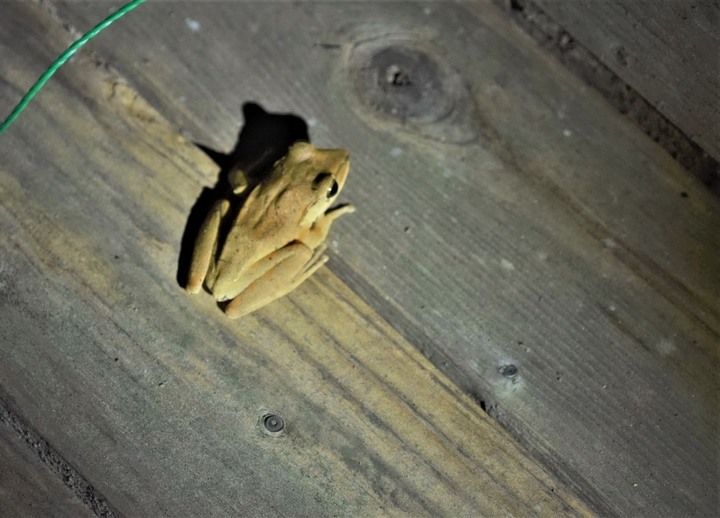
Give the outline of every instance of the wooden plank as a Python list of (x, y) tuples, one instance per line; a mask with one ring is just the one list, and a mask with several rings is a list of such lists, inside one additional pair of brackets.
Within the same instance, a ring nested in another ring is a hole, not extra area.
[(720, 161), (720, 21), (720, 9), (716, 1), (704, 0), (690, 2), (683, 0), (649, 1), (607, 0), (603, 1), (535, 0), (540, 7), (567, 29), (570, 35), (596, 55), (602, 62), (664, 114), (690, 138)]
[[(587, 47), (569, 33), (567, 29), (531, 0), (493, 0), (494, 4), (502, 8), (506, 15), (527, 34), (544, 50), (557, 59), (570, 71), (582, 79), (585, 83), (598, 92), (616, 109), (662, 147), (690, 173), (694, 175), (716, 195), (720, 195), (720, 162), (700, 146), (687, 131), (674, 123), (662, 111), (662, 102), (655, 105), (625, 81)], [(617, 47), (619, 60), (627, 59), (624, 47)]]
[(94, 516), (89, 508), (85, 506), (48, 466), (43, 463), (38, 456), (6, 421), (0, 407), (0, 515), (6, 517), (59, 517), (74, 516), (79, 517)]
[[(81, 56), (62, 70), (0, 142), (1, 299), (0, 386), (13, 399), (15, 410), (93, 484), (119, 514), (131, 516), (195, 515), (352, 516), (589, 515), (584, 505), (526, 455), (502, 429), (325, 268), (294, 294), (239, 322), (228, 320), (209, 296), (188, 297), (175, 280), (183, 228), (202, 186), (213, 182), (218, 171), (203, 153), (184, 139), (116, 74)], [(67, 36), (35, 3), (7, 3), (0, 32), (2, 103), (15, 96), (50, 52), (66, 43)], [(263, 433), (261, 418), (269, 412), (281, 415), (288, 424), (280, 437)]]
[[(718, 354), (720, 327), (719, 209), (717, 200), (663, 151), (515, 29), (494, 6), (483, 3), (160, 4), (146, 5), (126, 28), (128, 38), (99, 40), (96, 47), (126, 74), (148, 99), (196, 140), (220, 150), (231, 150), (237, 134), (241, 104), (254, 100), (274, 112), (295, 112), (310, 122), (312, 138), (320, 145), (349, 147), (355, 162), (344, 194), (360, 211), (337, 225), (336, 244), (341, 253), (329, 266), (464, 390), (469, 393), (601, 514), (640, 515), (701, 514), (716, 507)], [(86, 2), (59, 3), (62, 19), (84, 28), (104, 10)], [(375, 70), (357, 57), (371, 44), (405, 66)], [(427, 84), (429, 97), (410, 87), (405, 96), (389, 87)], [(399, 49), (409, 49), (417, 59), (405, 59)], [(426, 112), (407, 112), (416, 105)]]

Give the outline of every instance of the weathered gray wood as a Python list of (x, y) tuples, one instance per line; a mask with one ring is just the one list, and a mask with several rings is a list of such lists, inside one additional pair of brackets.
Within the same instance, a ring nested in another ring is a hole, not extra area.
[[(118, 76), (81, 55), (59, 73), (29, 109), (0, 140), (0, 267), (0, 388), (11, 397), (16, 411), (105, 497), (113, 509), (126, 516), (354, 516), (589, 515), (585, 506), (525, 454), (503, 430), (325, 268), (290, 296), (241, 321), (228, 320), (209, 296), (188, 297), (175, 280), (181, 239), (188, 214), (203, 186), (213, 182), (218, 171), (198, 149), (182, 138)], [(32, 2), (4, 5), (0, 43), (1, 103), (14, 99), (52, 51), (66, 44), (67, 35)], [(288, 424), (283, 436), (266, 435), (259, 421), (268, 411), (282, 415)]]
[(578, 41), (592, 52), (607, 66), (648, 100), (691, 138), (715, 158), (720, 160), (720, 6), (715, 0), (666, 0), (662, 1), (644, 0), (534, 0), (539, 6), (564, 27)]
[(30, 448), (9, 425), (0, 420), (0, 516), (7, 517), (73, 517), (93, 516), (93, 513), (73, 493), (38, 457), (37, 453)]
[[(715, 194), (720, 196), (720, 162), (699, 145), (692, 135), (688, 136), (687, 129), (677, 125), (662, 112), (663, 103), (654, 104), (620, 77), (605, 63), (607, 56), (598, 56), (569, 32), (567, 27), (561, 24), (532, 0), (493, 0), (494, 4), (500, 7), (508, 17), (550, 55), (557, 59), (570, 71), (582, 79), (585, 83), (598, 92), (617, 110), (663, 148), (690, 173), (695, 176)], [(663, 56), (656, 58), (665, 65), (677, 65), (676, 55)], [(627, 56), (624, 47), (618, 47), (616, 58), (625, 63)], [(685, 49), (673, 49), (679, 53), (692, 52)], [(654, 65), (658, 69), (663, 69), (662, 65)], [(668, 2), (662, 2), (663, 8)]]
[[(485, 3), (240, 3), (148, 3), (124, 29), (128, 37), (99, 40), (96, 48), (129, 76), (142, 93), (196, 140), (221, 150), (231, 150), (238, 130), (241, 103), (254, 100), (274, 112), (295, 112), (312, 122), (311, 134), (316, 144), (349, 147), (355, 163), (344, 195), (360, 208), (356, 215), (338, 223), (336, 244), (341, 253), (329, 265), (467, 392), (482, 400), (485, 407), (604, 515), (703, 515), (717, 506), (717, 441), (720, 244), (718, 202), (664, 152), (514, 28), (496, 8)], [(351, 55), (361, 42), (420, 50), (430, 59), (412, 72), (424, 77), (441, 74), (459, 112), (472, 113), (470, 128), (445, 127), (452, 142), (471, 134), (466, 144), (441, 143), (442, 117), (424, 127), (421, 115), (402, 121), (361, 103), (367, 84)], [(59, 12), (70, 23), (84, 28), (103, 13), (103, 6), (70, 1)]]

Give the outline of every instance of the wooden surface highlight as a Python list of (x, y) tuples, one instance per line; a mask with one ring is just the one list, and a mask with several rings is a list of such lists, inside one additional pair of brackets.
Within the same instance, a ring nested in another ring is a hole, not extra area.
[[(241, 104), (253, 100), (272, 112), (294, 112), (309, 120), (314, 143), (349, 148), (354, 168), (343, 194), (360, 208), (351, 221), (339, 221), (333, 241), (339, 253), (329, 267), (466, 392), (480, 402), (531, 451), (603, 515), (701, 515), (717, 506), (718, 344), (720, 340), (720, 212), (717, 199), (658, 147), (509, 23), (500, 11), (487, 3), (438, 3), (246, 4), (150, 4), (126, 31), (122, 46), (109, 39), (98, 41), (98, 50), (125, 73), (144, 96), (195, 140), (219, 150), (231, 150), (238, 131)], [(440, 102), (449, 114), (473, 112), (478, 137), (461, 145), (417, 129), (422, 112), (397, 116), (418, 93), (413, 76), (434, 95), (415, 98), (426, 105), (427, 122), (437, 123)], [(390, 67), (357, 69), (353, 51), (368, 40), (418, 57), (405, 67), (409, 82)], [(71, 1), (60, 5), (62, 19), (83, 27), (103, 10), (97, 5)], [(373, 74), (387, 104), (374, 110), (357, 95), (357, 73)], [(460, 90), (449, 76), (460, 76)], [(513, 365), (516, 376), (502, 375)]]
[[(239, 322), (227, 320), (210, 296), (187, 297), (176, 281), (179, 249), (186, 218), (202, 187), (212, 183), (218, 170), (198, 149), (182, 137), (118, 75), (81, 55), (68, 65), (0, 142), (0, 220), (3, 230), (0, 236), (0, 309), (5, 323), (0, 328), (0, 386), (18, 413), (122, 515), (368, 516), (589, 515), (587, 507), (523, 452), (516, 441), (326, 268), (288, 297)], [(6, 4), (0, 33), (1, 75), (13, 86), (0, 88), (2, 104), (16, 95), (34, 72), (26, 63), (41, 65), (69, 37), (47, 12), (32, 3)], [(269, 411), (283, 416), (288, 426), (278, 438), (262, 432), (260, 421)]]

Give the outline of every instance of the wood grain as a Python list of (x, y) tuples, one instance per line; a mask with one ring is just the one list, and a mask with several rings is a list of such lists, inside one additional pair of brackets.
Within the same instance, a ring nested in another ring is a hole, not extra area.
[(636, 90), (691, 138), (716, 159), (720, 159), (720, 30), (720, 10), (717, 3), (711, 0), (692, 1), (670, 0), (661, 2), (643, 1), (574, 1), (536, 0), (537, 4), (571, 33), (573, 37), (593, 52), (602, 62)]
[[(291, 295), (240, 321), (228, 320), (209, 296), (188, 297), (176, 282), (179, 247), (187, 216), (203, 186), (213, 183), (218, 169), (194, 146), (183, 138), (119, 76), (82, 54), (61, 71), (32, 106), (0, 141), (0, 260), (0, 309), (5, 323), (0, 328), (0, 385), (15, 409), (124, 516), (356, 516), (589, 515), (587, 507), (521, 450), (511, 437), (326, 268)], [(40, 63), (53, 48), (62, 47), (68, 36), (35, 3), (6, 3), (0, 34), (1, 72), (8, 84), (0, 88), (3, 104), (24, 88), (23, 63)], [(268, 412), (281, 415), (288, 425), (281, 437), (264, 434), (260, 421)]]
[[(195, 140), (220, 150), (231, 150), (239, 125), (240, 105), (252, 100), (275, 112), (294, 112), (309, 120), (314, 143), (349, 148), (355, 164), (343, 195), (360, 208), (353, 218), (338, 223), (334, 240), (338, 253), (329, 266), (452, 379), (520, 439), (542, 461), (582, 495), (582, 499), (603, 515), (702, 515), (717, 507), (718, 344), (720, 340), (720, 210), (717, 200), (667, 154), (510, 25), (499, 10), (486, 3), (437, 3), (247, 4), (149, 4), (126, 30), (123, 46), (109, 40), (98, 42), (99, 51), (119, 67), (151, 102)], [(406, 99), (381, 81), (376, 84), (408, 119), (362, 100), (354, 51), (366, 41), (395, 48), (402, 47), (425, 57), (410, 63), (431, 93), (428, 123), (444, 123), (433, 109), (450, 96), (452, 110), (472, 112), (477, 138), (464, 144), (450, 143), (422, 127), (422, 115), (402, 111)], [(102, 8), (81, 2), (59, 3), (62, 19), (82, 27), (98, 16)]]

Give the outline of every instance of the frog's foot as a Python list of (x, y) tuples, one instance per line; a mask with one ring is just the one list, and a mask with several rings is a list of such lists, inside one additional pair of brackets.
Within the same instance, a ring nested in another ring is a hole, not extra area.
[(314, 250), (311, 257), (305, 265), (303, 270), (299, 273), (293, 281), (295, 288), (310, 276), (328, 261), (329, 257), (323, 253), (327, 250), (327, 244), (324, 242)]

